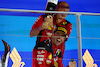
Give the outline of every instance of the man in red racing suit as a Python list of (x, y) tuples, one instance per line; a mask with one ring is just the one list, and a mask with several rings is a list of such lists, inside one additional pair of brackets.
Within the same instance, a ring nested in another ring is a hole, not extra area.
[(66, 38), (67, 30), (63, 24), (62, 26), (58, 26), (54, 32), (54, 34), (51, 38), (52, 48), (50, 49), (53, 49), (52, 55), (53, 53), (54, 66), (61, 67), (63, 67), (63, 65), (62, 61), (65, 48), (65, 45), (62, 44), (65, 42)]
[(63, 43), (66, 39), (66, 37), (67, 31), (65, 27), (61, 26), (60, 27), (56, 27), (58, 28), (54, 31), (54, 33), (51, 38), (52, 39), (48, 39), (38, 43), (38, 45), (36, 45), (34, 51), (35, 49), (34, 54), (36, 55), (32, 55), (36, 58), (34, 64), (35, 65), (38, 67), (55, 67), (53, 66), (63, 67), (63, 63), (62, 62), (64, 50), (63, 48), (65, 47), (63, 44)]

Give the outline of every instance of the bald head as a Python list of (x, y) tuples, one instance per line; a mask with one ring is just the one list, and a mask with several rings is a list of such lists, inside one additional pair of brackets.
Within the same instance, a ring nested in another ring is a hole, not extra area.
[[(64, 1), (60, 1), (60, 2), (59, 1), (56, 8), (57, 11), (60, 11), (60, 10), (58, 10), (60, 7), (61, 9), (66, 9), (69, 10), (69, 6), (67, 2)], [(67, 11), (67, 12), (69, 12)], [(62, 10), (61, 10), (62, 11)]]

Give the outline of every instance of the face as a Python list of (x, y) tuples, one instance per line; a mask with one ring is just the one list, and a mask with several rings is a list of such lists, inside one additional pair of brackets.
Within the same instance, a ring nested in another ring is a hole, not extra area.
[[(57, 7), (56, 10), (59, 11), (69, 12), (69, 5), (65, 2), (60, 3)], [(67, 15), (68, 14), (56, 14), (56, 17), (60, 19), (65, 19)]]
[(65, 40), (65, 34), (64, 33), (60, 31), (56, 31), (54, 34), (54, 36), (52, 36), (52, 43), (56, 45), (57, 46), (58, 46), (64, 42)]

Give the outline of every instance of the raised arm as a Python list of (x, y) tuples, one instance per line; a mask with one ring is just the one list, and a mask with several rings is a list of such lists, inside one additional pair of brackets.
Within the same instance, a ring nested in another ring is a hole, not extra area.
[(48, 27), (53, 28), (53, 17), (50, 15), (49, 15), (44, 18), (42, 14), (35, 22), (33, 26), (32, 27), (32, 28), (30, 32), (30, 37), (31, 37), (35, 36), (39, 34), (41, 30), (48, 29)]

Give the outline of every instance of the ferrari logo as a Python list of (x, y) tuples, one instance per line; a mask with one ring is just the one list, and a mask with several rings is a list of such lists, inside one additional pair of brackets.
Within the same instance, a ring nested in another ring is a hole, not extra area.
[(86, 64), (86, 66), (84, 67), (98, 67), (97, 64), (94, 63), (94, 60), (88, 50), (86, 50), (83, 56), (83, 59)]
[(12, 67), (22, 67), (26, 64), (23, 62), (21, 62), (21, 58), (15, 47), (14, 47), (10, 55), (10, 57), (13, 62), (13, 63)]
[(50, 54), (49, 57), (49, 59), (52, 59), (52, 54)]

